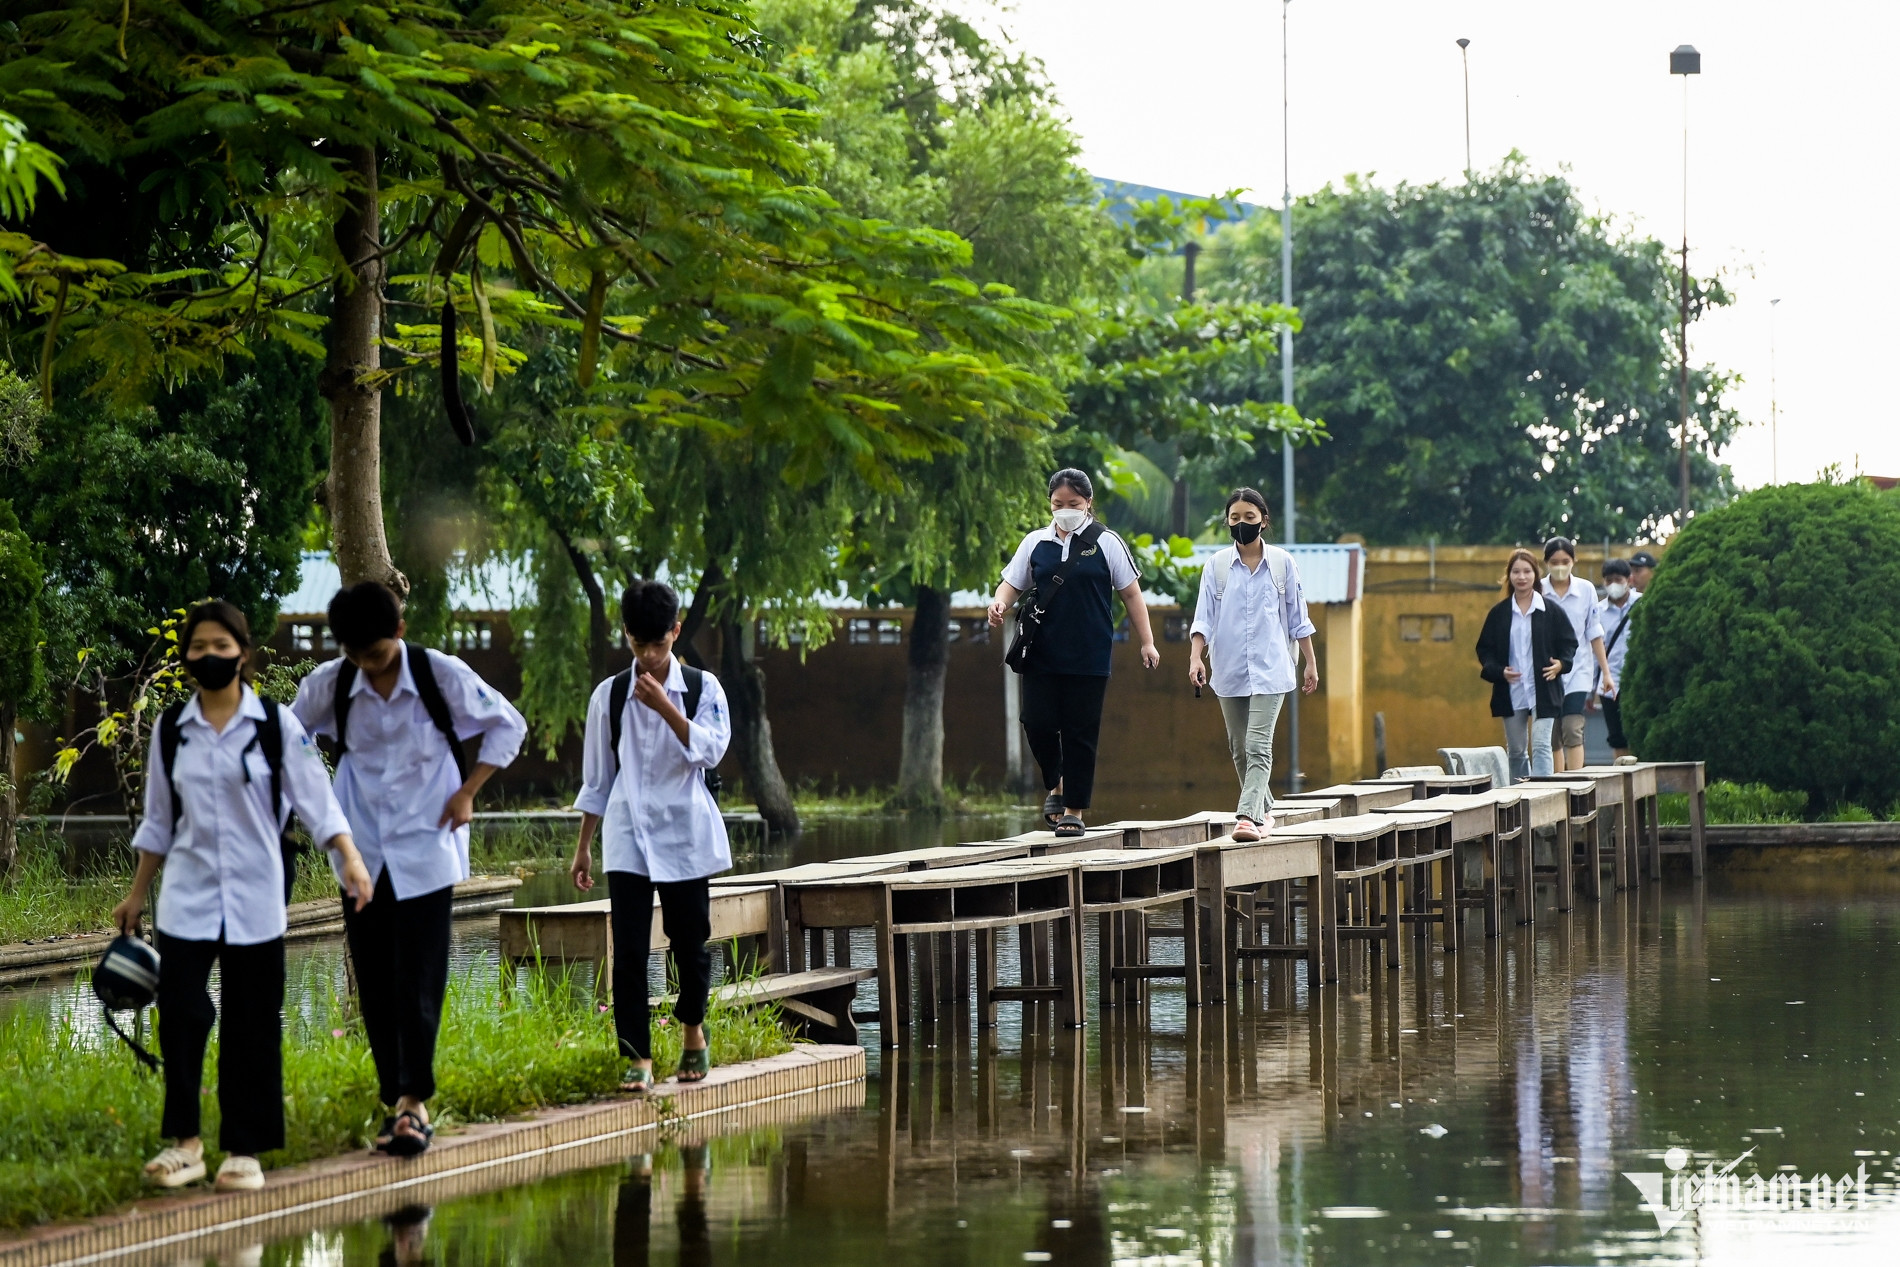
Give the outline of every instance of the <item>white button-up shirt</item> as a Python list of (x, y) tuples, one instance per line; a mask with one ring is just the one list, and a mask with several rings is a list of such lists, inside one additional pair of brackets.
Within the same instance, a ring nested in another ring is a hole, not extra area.
[[(451, 829), (438, 825), (447, 802), (463, 783), (446, 739), (431, 720), (414, 684), (406, 644), (398, 643), (399, 675), (388, 699), (384, 699), (360, 670), (352, 683), (346, 752), (337, 767), (335, 788), (373, 885), (387, 867), (395, 896), (401, 901), (431, 893), (469, 878), (469, 827)], [(503, 768), (517, 757), (528, 729), (520, 713), (461, 659), (432, 650), (426, 652), (458, 738), (484, 737), (477, 760)], [(293, 708), (310, 734), (336, 738), (335, 700), (338, 675), (345, 661), (340, 657), (317, 666), (301, 683)]]
[[(1060, 543), (1060, 561), (1066, 562), (1072, 545), (1080, 531), (1063, 535), (1051, 524), (1027, 534), (1002, 572), (1002, 579), (1020, 592), (1029, 590), (1035, 583), (1030, 560), (1037, 546), (1045, 542)], [(1109, 568), (1111, 588), (1119, 591), (1140, 578), (1139, 570), (1126, 543), (1113, 530), (1105, 530), (1097, 541)]]
[[(1218, 697), (1241, 697), (1262, 694), (1283, 694), (1297, 689), (1298, 675), (1289, 643), (1314, 634), (1296, 563), (1289, 558), (1285, 593), (1277, 589), (1264, 549), (1258, 568), (1248, 569), (1236, 550), (1215, 555), (1203, 568), (1195, 615), (1189, 634), (1201, 634), (1207, 641), (1211, 659), (1210, 684)], [(1214, 571), (1225, 558), (1228, 564), (1224, 593), (1216, 596)]]
[[(287, 929), (280, 836), (293, 809), (319, 846), (350, 828), (313, 742), (291, 711), (280, 708), (283, 749), (281, 774), (282, 808), (272, 812), (270, 767), (255, 742), (265, 705), (246, 685), (239, 710), (220, 735), (203, 717), (196, 694), (182, 710), (175, 770), (168, 781), (156, 729), (148, 757), (143, 819), (133, 839), (133, 848), (165, 858), (155, 917), (156, 928), (174, 938), (252, 946), (282, 937)], [(175, 782), (182, 809), (174, 826), (171, 784)]]
[[(610, 752), (609, 705), (612, 678), (599, 684), (590, 699), (585, 726), (582, 787), (574, 807), (599, 817), (604, 871), (645, 875), (657, 882), (673, 882), (713, 875), (731, 868), (729, 843), (722, 815), (704, 780), (704, 772), (720, 763), (730, 742), (731, 724), (727, 701), (717, 677), (706, 672), (695, 714), (688, 718), (690, 744), (683, 745), (657, 711), (637, 701), (630, 688), (622, 719), (618, 763)], [(685, 713), (685, 676), (676, 658), (663, 685), (673, 704)]]
[[(1625, 661), (1628, 653), (1631, 631), (1624, 629), (1619, 638), (1615, 633), (1628, 621), (1637, 600), (1641, 598), (1641, 591), (1632, 590), (1628, 594), (1623, 605), (1619, 608), (1606, 597), (1597, 604), (1596, 612), (1605, 642), (1606, 656), (1614, 681), (1620, 691)], [(1601, 690), (1603, 684), (1597, 680), (1597, 689)], [(1615, 636), (1615, 645), (1610, 644)]]
[(1521, 674), (1517, 681), (1510, 683), (1512, 708), (1516, 710), (1535, 712), (1537, 705), (1536, 693), (1537, 667), (1533, 662), (1533, 649), (1531, 613), (1547, 610), (1541, 593), (1533, 591), (1530, 610), (1520, 608), (1514, 595), (1509, 599), (1511, 615), (1509, 666)]
[(1566, 595), (1558, 596), (1547, 578), (1540, 583), (1541, 594), (1565, 612), (1571, 622), (1578, 644), (1573, 666), (1563, 680), (1565, 694), (1592, 691), (1597, 671), (1591, 641), (1604, 635), (1597, 611), (1598, 593), (1589, 581), (1572, 575)]

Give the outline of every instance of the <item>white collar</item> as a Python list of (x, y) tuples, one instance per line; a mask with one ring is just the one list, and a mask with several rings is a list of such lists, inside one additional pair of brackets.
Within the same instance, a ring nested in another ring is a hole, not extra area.
[(1541, 591), (1533, 590), (1531, 607), (1527, 612), (1517, 604), (1514, 595), (1509, 596), (1506, 600), (1510, 605), (1514, 615), (1523, 615), (1527, 616), (1532, 612), (1547, 610)]
[[(418, 694), (410, 671), (406, 643), (401, 640), (397, 640), (397, 654), (399, 670), (396, 682), (388, 698), (392, 699), (406, 690), (413, 694)], [(374, 689), (369, 680), (370, 675), (358, 668), (350, 692), (352, 698), (366, 691), (370, 691)]]
[[(241, 687), (241, 697), (236, 716), (261, 721), (267, 716), (262, 702), (250, 686), (246, 684)], [(210, 723), (203, 717), (200, 694), (195, 690), (178, 717), (181, 725), (194, 721), (210, 728)]]

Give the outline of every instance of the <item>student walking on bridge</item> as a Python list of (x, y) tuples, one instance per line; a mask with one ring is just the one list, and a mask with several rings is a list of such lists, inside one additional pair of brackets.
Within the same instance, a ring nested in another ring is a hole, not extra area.
[(1092, 517), (1092, 481), (1084, 471), (1065, 467), (1048, 480), (1052, 524), (1027, 535), (1006, 567), (988, 614), (990, 626), (1000, 626), (1020, 595), (1025, 597), (1007, 662), (1022, 676), (1021, 722), (1047, 792), (1043, 808), (1044, 821), (1060, 836), (1081, 836), (1085, 830), (1081, 815), (1091, 804), (1102, 711), (1114, 642), (1113, 597), (1121, 595), (1146, 669), (1159, 663), (1135, 561), (1123, 540)]
[[(1211, 682), (1222, 711), (1240, 787), (1235, 840), (1256, 840), (1273, 826), (1270, 787), (1274, 731), (1284, 699), (1296, 686), (1309, 694), (1318, 688), (1318, 673), (1311, 640), (1314, 631), (1292, 554), (1262, 540), (1269, 519), (1263, 495), (1250, 487), (1232, 492), (1225, 507), (1228, 530), (1235, 544), (1214, 554), (1203, 567), (1191, 638), (1189, 677), (1197, 689)], [(1202, 661), (1204, 654), (1212, 656), (1212, 675)]]
[(1516, 549), (1507, 563), (1506, 596), (1489, 611), (1476, 646), (1482, 677), (1493, 684), (1491, 713), (1503, 719), (1513, 781), (1554, 773), (1551, 732), (1564, 711), (1564, 679), (1577, 653), (1577, 639), (1569, 617), (1553, 603), (1547, 604), (1538, 589), (1537, 557), (1526, 549)]

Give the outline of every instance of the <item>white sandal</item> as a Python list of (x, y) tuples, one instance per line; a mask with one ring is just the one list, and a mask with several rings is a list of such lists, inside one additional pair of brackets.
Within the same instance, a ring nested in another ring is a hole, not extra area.
[(1241, 816), (1237, 820), (1231, 834), (1232, 839), (1238, 842), (1257, 842), (1260, 838), (1259, 828), (1248, 818)]
[(260, 1165), (255, 1157), (233, 1155), (227, 1157), (221, 1165), (214, 1181), (214, 1187), (219, 1191), (232, 1191), (255, 1190), (264, 1188), (264, 1177)]
[(165, 1148), (146, 1163), (143, 1172), (146, 1183), (163, 1188), (176, 1188), (203, 1179), (207, 1173), (202, 1152), (191, 1152), (175, 1146)]

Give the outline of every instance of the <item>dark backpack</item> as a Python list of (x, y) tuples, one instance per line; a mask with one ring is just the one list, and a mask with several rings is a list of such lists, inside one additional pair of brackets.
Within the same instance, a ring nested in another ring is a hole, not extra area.
[[(447, 741), (460, 778), (465, 782), (468, 776), (467, 754), (455, 732), (453, 720), (434, 673), (426, 648), (413, 644), (405, 644), (407, 661), (418, 696), (430, 720)], [(339, 762), (347, 752), (347, 723), (353, 697), (352, 692), (358, 669), (354, 662), (344, 659), (337, 674), (333, 710), (337, 737), (333, 749), (333, 762)]]
[[(619, 768), (618, 748), (622, 733), (622, 717), (631, 693), (633, 668), (615, 674), (611, 680), (609, 705), (610, 751), (614, 759), (616, 774)], [(682, 663), (681, 667), (685, 685), (684, 700), (686, 718), (695, 720), (700, 699), (703, 693), (704, 675), (702, 670)], [(703, 772), (705, 784), (716, 801), (724, 785), (716, 769), (708, 769)]]
[[(255, 723), (256, 733), (239, 757), (246, 783), (250, 782), (249, 768), (244, 758), (252, 747), (260, 749), (270, 772), (272, 813), (280, 815), (282, 803), (283, 731), (279, 704), (268, 700), (259, 700), (264, 706), (265, 717)], [(159, 718), (159, 746), (172, 803), (172, 825), (175, 829), (182, 811), (175, 778), (177, 749), (185, 742), (180, 721), (185, 704), (181, 702), (168, 707)], [(297, 856), (302, 847), (286, 829), (279, 834), (284, 873), (284, 901), (288, 905), (294, 884)]]

